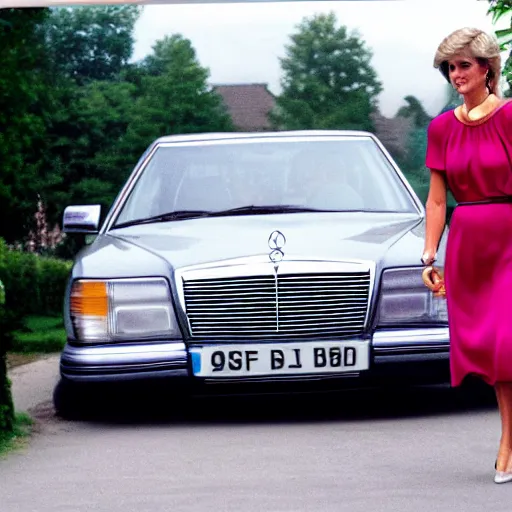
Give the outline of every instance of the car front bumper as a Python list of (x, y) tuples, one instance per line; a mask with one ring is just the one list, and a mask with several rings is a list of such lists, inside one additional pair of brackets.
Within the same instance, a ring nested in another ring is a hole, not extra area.
[[(192, 381), (200, 381), (191, 374), (188, 349), (184, 342), (171, 340), (166, 342), (152, 343), (131, 343), (111, 345), (79, 346), (67, 343), (61, 356), (60, 367), (61, 376), (68, 381), (81, 382), (109, 382), (180, 378)], [(401, 329), (375, 331), (370, 344), (370, 369), (358, 374), (343, 374), (320, 376), (288, 376), (278, 379), (297, 382), (322, 379), (352, 381), (350, 385), (378, 384), (387, 379), (397, 380), (410, 379), (418, 381), (441, 380), (448, 380), (449, 342), (448, 328), (424, 328), (420, 329)], [(236, 384), (239, 379), (229, 379), (231, 384)], [(265, 378), (258, 378), (259, 382), (270, 381)]]
[(142, 380), (156, 378), (188, 377), (189, 373), (188, 368), (188, 353), (185, 345), (181, 340), (155, 343), (140, 343), (88, 346), (78, 346), (67, 343), (62, 353), (60, 361), (60, 368), (61, 376), (72, 381), (85, 381), (104, 382), (134, 380)]
[(373, 360), (374, 364), (390, 362), (420, 362), (429, 360), (449, 357), (449, 331), (447, 328), (400, 329), (375, 331), (372, 340)]

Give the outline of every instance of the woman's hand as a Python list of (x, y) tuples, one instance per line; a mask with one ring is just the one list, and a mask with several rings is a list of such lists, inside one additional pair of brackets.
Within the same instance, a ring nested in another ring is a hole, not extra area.
[(446, 289), (445, 285), (443, 272), (439, 269), (431, 266), (426, 266), (422, 273), (422, 278), (424, 283), (433, 293), (435, 297), (446, 297)]

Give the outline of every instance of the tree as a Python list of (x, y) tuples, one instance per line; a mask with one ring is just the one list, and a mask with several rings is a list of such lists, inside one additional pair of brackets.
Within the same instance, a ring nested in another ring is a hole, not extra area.
[[(7, 373), (6, 358), (6, 345), (4, 333), (0, 331), (0, 439), (3, 433), (12, 431), (14, 422), (14, 408), (10, 384)], [(4, 307), (3, 303), (0, 303), (0, 326), (3, 326)], [(3, 291), (3, 286), (0, 280), (0, 286)]]
[(505, 29), (496, 30), (496, 35), (500, 44), (501, 50), (509, 52), (509, 56), (504, 65), (503, 74), (508, 82), (509, 88), (506, 92), (506, 96), (512, 96), (512, 0), (489, 0), (490, 8), (489, 6), (488, 14), (492, 14), (493, 24), (503, 17), (510, 17), (510, 27)]
[(59, 221), (66, 204), (78, 202), (97, 202), (108, 208), (116, 195), (120, 172), (105, 165), (113, 148), (126, 131), (137, 88), (131, 84), (123, 82), (123, 75), (130, 66), (128, 62), (132, 55), (134, 40), (133, 31), (142, 8), (131, 5), (117, 6), (92, 6), (59, 8), (53, 9), (44, 26), (46, 44), (50, 59), (52, 72), (55, 77), (53, 111), (49, 118), (47, 130), (48, 147), (44, 166), (47, 171), (41, 196), (45, 205), (48, 218), (51, 223)]
[(177, 34), (165, 38), (154, 45), (153, 54), (140, 63), (141, 87), (133, 108), (127, 132), (120, 142), (117, 153), (122, 161), (124, 155), (141, 154), (154, 139), (164, 135), (233, 130), (233, 125), (220, 96), (208, 86), (209, 70), (201, 66), (196, 57), (196, 53), (189, 40)]
[(133, 6), (81, 7), (49, 9), (10, 9), (1, 12), (0, 45), (2, 49), (2, 66), (0, 70), (0, 159), (2, 166), (0, 177), (0, 216), (10, 221), (1, 224), (0, 233), (10, 243), (23, 241), (33, 229), (39, 196), (44, 201), (50, 223), (60, 220), (63, 208), (72, 201), (87, 199), (89, 192), (92, 199), (108, 205), (115, 193), (112, 181), (98, 162), (98, 155), (111, 149), (127, 129), (129, 118), (128, 110), (133, 107), (132, 85), (119, 82), (119, 77), (132, 52), (134, 38), (132, 31), (141, 8)]
[(1, 224), (0, 233), (9, 243), (22, 242), (34, 231), (37, 206), (43, 208), (50, 227), (61, 221), (63, 209), (70, 203), (100, 203), (107, 209), (143, 151), (156, 138), (166, 134), (227, 131), (234, 129), (220, 96), (208, 86), (209, 70), (200, 66), (190, 41), (179, 35), (167, 37), (156, 44), (151, 55), (139, 63), (130, 63), (133, 39), (133, 26), (139, 9), (132, 6), (110, 7), (97, 8), (23, 9), (1, 11), (0, 46), (2, 50), (2, 66), (0, 70), (0, 159), (2, 166), (0, 177), (0, 216), (10, 221)]
[(404, 98), (405, 102), (406, 100), (407, 105), (400, 108), (397, 113), (397, 116), (409, 118), (412, 118), (416, 128), (423, 128), (427, 126), (432, 119), (425, 110), (421, 102), (414, 96), (409, 95)]
[(423, 169), (426, 152), (427, 134), (427, 129), (432, 117), (427, 113), (422, 104), (415, 96), (409, 95), (404, 98), (406, 104), (399, 109), (396, 116), (412, 119), (413, 127), (407, 138), (406, 151), (405, 157), (402, 162), (405, 171), (410, 172), (419, 172)]
[[(6, 353), (11, 341), (11, 337), (9, 333), (10, 327), (7, 312), (5, 306), (6, 301), (4, 285), (0, 278), (0, 439), (3, 433), (12, 431), (14, 422), (14, 409), (10, 384), (7, 373), (6, 358)], [(5, 269), (6, 264), (5, 260), (6, 248), (5, 243), (0, 237), (0, 276)]]
[(30, 9), (8, 9), (1, 11), (2, 22), (0, 26), (0, 45), (2, 56), (2, 64), (0, 68), (0, 217), (3, 221), (0, 230), (0, 235), (10, 242), (16, 241), (30, 230), (33, 214), (37, 206), (37, 189), (41, 184), (41, 177), (44, 172), (41, 160), (46, 146), (46, 129), (47, 107), (51, 102), (51, 91), (48, 85), (47, 58), (41, 26), (48, 15), (48, 9)]
[(377, 107), (377, 97), (382, 90), (382, 86), (371, 64), (372, 53), (365, 45), (364, 41), (355, 33), (349, 34), (346, 26), (336, 27), (337, 21), (334, 12), (306, 18), (298, 25), (297, 30), (291, 37), (291, 44), (286, 46), (286, 56), (280, 59), (283, 75), (281, 82), (282, 92), (276, 99), (277, 107), (272, 119), (278, 126), (287, 129), (359, 129), (372, 130), (371, 114)]
[(72, 90), (63, 100), (59, 115), (54, 117), (52, 127), (52, 167), (61, 180), (55, 179), (52, 185), (48, 182), (46, 201), (48, 217), (55, 221), (68, 203), (97, 203), (107, 210), (142, 153), (153, 140), (166, 134), (208, 131), (225, 131), (233, 129), (229, 117), (223, 110), (220, 97), (207, 87), (208, 70), (200, 66), (191, 43), (178, 34), (157, 42), (151, 55), (141, 62), (122, 70), (121, 77), (128, 77), (127, 81), (93, 81)]
[[(52, 222), (59, 220), (63, 210), (69, 203), (100, 203), (106, 210), (110, 205), (126, 175), (125, 169), (116, 167), (116, 148), (127, 131), (137, 92), (136, 86), (121, 82), (97, 81), (68, 91), (68, 94), (61, 96), (62, 106), (53, 117), (50, 133), (51, 148), (48, 157), (48, 166), (52, 171), (52, 179), (47, 178), (43, 197), (47, 210), (48, 219)], [(136, 159), (133, 150), (128, 150), (125, 159)]]
[(46, 25), (46, 39), (48, 48), (51, 53), (55, 72), (71, 78), (79, 84), (83, 84), (96, 80), (108, 80), (115, 79), (126, 65), (132, 54), (134, 42), (133, 32), (134, 26), (141, 12), (141, 8), (134, 5), (108, 5), (106, 6), (85, 6), (63, 7), (53, 9)]
[[(152, 49), (153, 53), (145, 57), (140, 64), (145, 75), (156, 76), (160, 76), (166, 73), (170, 69), (174, 67), (187, 66), (192, 63), (197, 64), (196, 59), (196, 53), (189, 40), (178, 34), (167, 36), (155, 43)], [(202, 68), (202, 79), (206, 80), (208, 76), (208, 70)]]

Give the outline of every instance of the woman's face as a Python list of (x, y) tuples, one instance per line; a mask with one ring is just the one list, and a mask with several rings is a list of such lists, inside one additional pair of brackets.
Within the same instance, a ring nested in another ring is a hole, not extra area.
[(462, 56), (457, 56), (453, 59), (448, 61), (449, 77), (453, 86), (459, 94), (464, 95), (471, 94), (477, 92), (483, 92), (486, 87), (486, 77), (488, 70), (486, 67), (481, 66), (479, 62), (476, 59), (460, 55)]

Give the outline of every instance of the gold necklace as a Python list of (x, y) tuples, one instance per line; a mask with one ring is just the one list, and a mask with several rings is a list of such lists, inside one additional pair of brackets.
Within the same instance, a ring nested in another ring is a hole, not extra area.
[(468, 111), (467, 105), (465, 103), (461, 106), (464, 114), (469, 120), (473, 121), (478, 120), (487, 115), (494, 109), (494, 100), (497, 99), (495, 95), (491, 93), (479, 104), (474, 107)]

